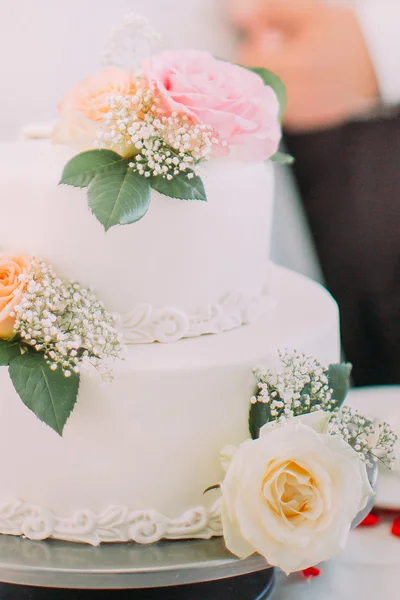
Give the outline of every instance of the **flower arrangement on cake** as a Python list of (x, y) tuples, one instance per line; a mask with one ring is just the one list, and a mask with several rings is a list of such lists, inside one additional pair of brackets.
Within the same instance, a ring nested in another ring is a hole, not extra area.
[(143, 218), (149, 207), (151, 189), (176, 199), (206, 201), (207, 197), (201, 177), (201, 165), (212, 157), (223, 156), (256, 163), (264, 160), (287, 161), (289, 157), (277, 151), (281, 136), (280, 118), (285, 108), (286, 94), (284, 85), (272, 72), (262, 68), (249, 69), (215, 58), (207, 52), (189, 50), (163, 51), (144, 60), (136, 71), (112, 65), (87, 78), (66, 94), (59, 106), (60, 119), (55, 128), (53, 140), (81, 151), (65, 167), (60, 183), (80, 187), (87, 187), (88, 206), (106, 230), (114, 226), (133, 223)]
[(262, 555), (270, 565), (277, 566), (287, 573), (303, 570), (328, 559), (344, 548), (353, 522), (374, 495), (368, 475), (378, 460), (392, 469), (397, 436), (386, 422), (376, 423), (356, 410), (343, 405), (348, 391), (351, 368), (350, 364), (335, 364), (324, 366), (314, 358), (296, 353), (280, 353), (281, 370), (255, 369), (257, 392), (250, 402), (249, 428), (251, 437), (237, 448), (229, 446), (222, 450), (221, 459), (226, 475), (222, 483), (210, 487), (206, 491), (221, 489), (220, 510), (224, 539), (229, 550), (238, 557), (245, 558), (256, 552)]
[(90, 289), (83, 288), (76, 282), (63, 282), (45, 261), (27, 255), (7, 256), (0, 255), (0, 366), (8, 367), (11, 380), (22, 401), (41, 420), (61, 435), (65, 425), (75, 405), (78, 396), (80, 373), (91, 367), (101, 372), (104, 380), (112, 378), (108, 360), (120, 357), (122, 352), (121, 336), (115, 327), (115, 318), (108, 313)]

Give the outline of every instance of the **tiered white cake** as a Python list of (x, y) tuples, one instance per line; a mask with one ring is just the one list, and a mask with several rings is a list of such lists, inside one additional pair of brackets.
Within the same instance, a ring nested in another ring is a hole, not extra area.
[(109, 310), (116, 312), (127, 343), (126, 358), (116, 364), (114, 382), (105, 385), (98, 377), (82, 376), (78, 402), (61, 438), (23, 405), (9, 380), (6, 368), (0, 369), (0, 532), (40, 539), (50, 537), (96, 544), (102, 541), (125, 541), (152, 542), (163, 538), (206, 537), (221, 533), (216, 492), (203, 493), (206, 488), (222, 479), (219, 451), (228, 444), (237, 444), (248, 437), (248, 409), (255, 385), (252, 369), (258, 365), (275, 366), (278, 349), (298, 349), (327, 363), (339, 360), (338, 310), (332, 298), (318, 284), (270, 264), (268, 257), (273, 196), (273, 170), (271, 164), (246, 164), (213, 158), (201, 171), (209, 202), (180, 202), (152, 191), (152, 201), (146, 218), (132, 226), (113, 228), (106, 234), (88, 210), (84, 191), (57, 185), (64, 165), (73, 151), (42, 140), (0, 145), (0, 197), (7, 200), (7, 218), (0, 221), (0, 251), (8, 254), (25, 252), (43, 257), (65, 276), (92, 285)]

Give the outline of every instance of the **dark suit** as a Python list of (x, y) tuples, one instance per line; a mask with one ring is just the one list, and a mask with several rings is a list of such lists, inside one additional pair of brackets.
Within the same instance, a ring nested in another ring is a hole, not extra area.
[(400, 384), (400, 115), (389, 118), (355, 122), (327, 131), (285, 136), (289, 152), (295, 156), (294, 170), (327, 285), (340, 307), (342, 341), (346, 359), (353, 363), (354, 384), (359, 385)]

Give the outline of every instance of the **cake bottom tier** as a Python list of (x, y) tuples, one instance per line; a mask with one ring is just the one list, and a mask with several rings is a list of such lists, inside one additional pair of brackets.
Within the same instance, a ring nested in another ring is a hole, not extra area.
[(301, 276), (276, 268), (274, 275), (276, 308), (260, 321), (220, 335), (184, 340), (168, 345), (154, 344), (131, 347), (127, 359), (117, 364), (114, 383), (102, 384), (97, 378), (83, 377), (77, 405), (66, 426), (63, 439), (38, 420), (22, 403), (13, 388), (6, 369), (0, 369), (0, 533), (25, 536), (32, 539), (54, 538), (94, 544), (133, 540), (140, 543), (151, 543), (163, 538), (210, 537), (221, 533), (218, 506), (218, 491), (202, 494), (206, 488), (221, 481), (223, 473), (220, 463), (220, 452), (225, 445), (237, 445), (249, 437), (248, 424), (249, 401), (255, 390), (254, 366), (276, 366), (278, 349), (297, 350), (319, 358), (324, 364), (339, 360), (339, 331), (337, 305), (324, 289)]

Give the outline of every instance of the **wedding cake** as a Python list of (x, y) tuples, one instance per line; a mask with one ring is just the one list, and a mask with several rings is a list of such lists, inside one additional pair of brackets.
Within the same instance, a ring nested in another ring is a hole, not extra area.
[[(337, 305), (321, 286), (268, 261), (274, 190), (273, 159), (278, 157), (281, 83), (265, 70), (250, 71), (215, 59), (203, 52), (166, 52), (146, 61), (140, 77), (111, 66), (77, 86), (62, 102), (53, 140), (26, 140), (0, 145), (0, 193), (7, 217), (0, 220), (0, 438), (0, 532), (40, 540), (50, 538), (94, 544), (122, 541), (149, 543), (163, 539), (206, 538), (224, 533), (228, 547), (235, 548), (216, 484), (222, 482), (232, 446), (240, 446), (249, 436), (249, 409), (269, 406), (265, 396), (269, 374), (278, 368), (278, 350), (302, 353), (285, 360), (310, 387), (306, 401), (316, 408), (333, 407), (325, 400), (313, 403), (313, 396), (329, 388), (320, 367), (339, 361), (339, 326)], [(362, 479), (363, 499), (372, 493), (363, 479), (351, 473), (352, 486)], [(306, 477), (286, 465), (288, 481)], [(270, 415), (278, 414), (287, 401), (285, 394)], [(265, 424), (250, 417), (250, 432)], [(347, 531), (353, 516), (350, 508), (345, 517)], [(358, 494), (352, 513), (362, 505)], [(342, 473), (335, 485), (348, 480)], [(305, 505), (294, 509), (298, 518)], [(293, 561), (286, 569), (300, 568)], [(300, 403), (295, 397), (292, 414)]]

